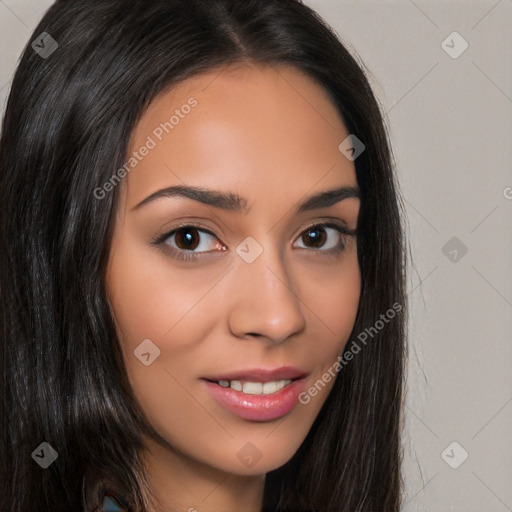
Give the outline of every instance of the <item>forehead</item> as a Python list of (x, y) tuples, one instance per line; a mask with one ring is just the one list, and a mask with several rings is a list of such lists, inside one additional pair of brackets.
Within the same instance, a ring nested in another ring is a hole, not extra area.
[(135, 153), (144, 153), (126, 177), (128, 207), (158, 189), (176, 184), (196, 185), (212, 188), (244, 189), (254, 194), (282, 194), (285, 190), (292, 196), (301, 195), (321, 180), (320, 189), (339, 184), (356, 185), (354, 165), (339, 152), (338, 145), (349, 135), (340, 115), (323, 87), (299, 70), (290, 66), (265, 66), (246, 64), (237, 64), (216, 69), (185, 80), (158, 95), (141, 117), (132, 135), (127, 159)]

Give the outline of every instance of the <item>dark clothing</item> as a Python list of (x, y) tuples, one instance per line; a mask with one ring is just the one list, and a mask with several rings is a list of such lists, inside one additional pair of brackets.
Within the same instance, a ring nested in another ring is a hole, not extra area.
[(98, 512), (129, 512), (128, 508), (125, 507), (120, 499), (112, 493), (108, 492), (104, 492), (100, 500), (100, 503), (98, 508)]

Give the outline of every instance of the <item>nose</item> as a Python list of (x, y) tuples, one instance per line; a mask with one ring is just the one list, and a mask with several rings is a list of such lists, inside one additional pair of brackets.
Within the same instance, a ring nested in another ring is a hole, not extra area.
[(228, 321), (230, 330), (238, 338), (259, 337), (264, 338), (274, 343), (281, 343), (289, 338), (302, 332), (305, 327), (305, 317), (303, 313), (303, 305), (300, 300), (296, 284), (290, 277), (279, 255), (273, 255), (270, 250), (265, 250), (252, 264), (241, 260), (237, 262), (237, 267), (232, 274), (232, 278), (235, 284)]

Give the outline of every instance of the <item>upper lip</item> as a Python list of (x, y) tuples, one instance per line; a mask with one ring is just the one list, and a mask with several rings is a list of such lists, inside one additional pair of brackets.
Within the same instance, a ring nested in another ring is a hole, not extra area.
[(307, 376), (309, 373), (300, 369), (288, 366), (284, 366), (272, 369), (258, 368), (242, 370), (238, 370), (205, 377), (202, 379), (213, 381), (231, 381), (235, 380), (239, 381), (258, 382), (268, 382), (280, 380), (295, 380), (303, 378)]

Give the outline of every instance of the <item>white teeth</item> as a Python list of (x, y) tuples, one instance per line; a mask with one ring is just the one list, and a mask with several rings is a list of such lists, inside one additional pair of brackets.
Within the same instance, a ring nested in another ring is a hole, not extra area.
[(267, 395), (275, 393), (279, 391), (292, 382), (289, 380), (281, 380), (262, 383), (263, 382), (243, 382), (234, 380), (230, 382), (228, 381), (222, 380), (217, 383), (224, 388), (230, 387), (236, 391), (240, 391), (246, 394), (255, 395)]
[(282, 380), (278, 381), (275, 381), (275, 392), (279, 391), (292, 382), (291, 380)]
[(263, 385), (262, 383), (252, 382), (247, 382), (243, 384), (243, 393), (254, 395), (261, 395), (263, 392)]
[(270, 394), (275, 392), (278, 390), (277, 387), (277, 383), (275, 382), (267, 382), (262, 385), (262, 393), (265, 394)]
[(242, 383), (239, 381), (231, 381), (231, 388), (237, 391), (242, 391)]

